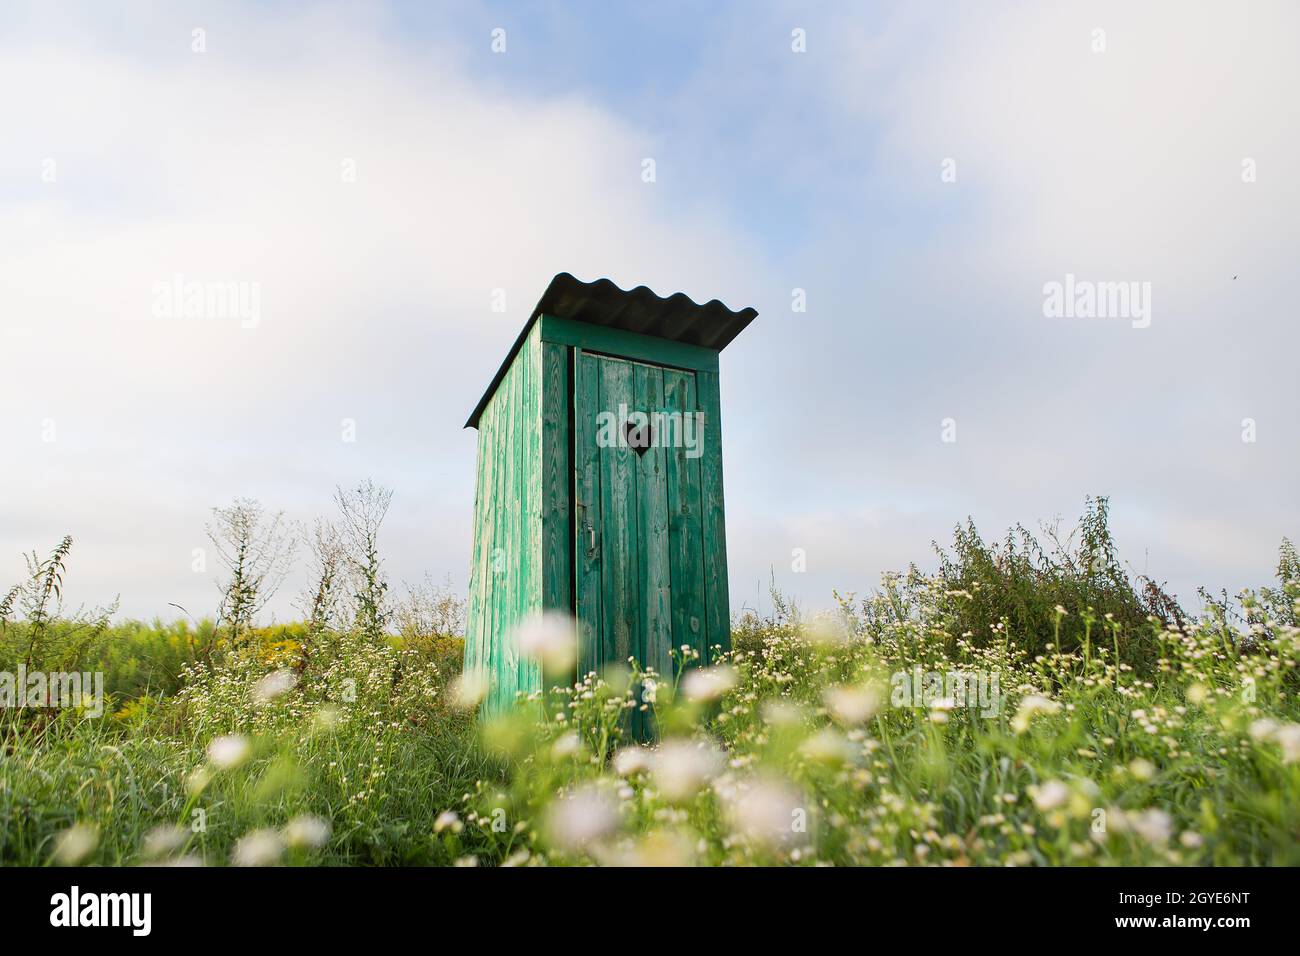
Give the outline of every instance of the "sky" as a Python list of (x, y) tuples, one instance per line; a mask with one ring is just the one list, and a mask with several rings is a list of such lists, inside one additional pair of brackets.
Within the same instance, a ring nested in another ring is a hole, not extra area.
[[(22, 578), (24, 553), (74, 536), (65, 591), (73, 604), (119, 601), (122, 617), (213, 612), (216, 568), (196, 561), (211, 508), (248, 495), (300, 522), (331, 513), (333, 488), (369, 477), (395, 491), (382, 540), (394, 589), (428, 576), (467, 588), (476, 436), (462, 424), (552, 276), (560, 271), (759, 310), (759, 317), (722, 355), (722, 425), (732, 609), (767, 609), (769, 580), (807, 607), (829, 606), (833, 591), (868, 593), (885, 571), (933, 564), (931, 545), (969, 515), (987, 536), (1081, 514), (1086, 495), (1109, 495), (1120, 553), (1195, 608), (1197, 586), (1233, 591), (1270, 582), (1280, 539), (1300, 535), (1300, 386), (1296, 376), (1300, 138), (1293, 100), (1300, 83), (1300, 8), (1291, 3), (834, 3), (30, 4), (2, 2), (0, 23), (0, 583)], [(1046, 289), (1122, 282), (1136, 296), (1120, 314), (1053, 314)], [(246, 312), (193, 318), (160, 291), (175, 283), (238, 284)], [(268, 610), (292, 618), (298, 571)]]

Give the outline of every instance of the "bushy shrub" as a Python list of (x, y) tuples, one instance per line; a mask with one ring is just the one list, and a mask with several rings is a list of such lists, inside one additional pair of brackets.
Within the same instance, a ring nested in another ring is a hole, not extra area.
[(1008, 642), (1034, 655), (1056, 646), (1071, 651), (1092, 643), (1116, 647), (1123, 663), (1149, 674), (1159, 653), (1152, 636), (1154, 626), (1182, 626), (1189, 616), (1161, 585), (1146, 576), (1131, 576), (1122, 564), (1109, 526), (1107, 498), (1088, 499), (1081, 520), (1072, 532), (1063, 536), (1058, 523), (1042, 530), (1046, 543), (1019, 524), (1000, 541), (986, 542), (970, 520), (955, 528), (951, 551), (935, 545), (939, 568), (931, 575), (913, 565), (903, 574), (885, 576), (881, 590), (859, 606), (869, 633), (911, 620), (942, 624), (952, 648), (961, 640), (978, 647)]

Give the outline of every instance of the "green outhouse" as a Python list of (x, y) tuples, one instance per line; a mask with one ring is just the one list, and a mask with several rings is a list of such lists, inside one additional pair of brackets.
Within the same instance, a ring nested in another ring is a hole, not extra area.
[(517, 696), (541, 689), (540, 666), (517, 648), (516, 628), (532, 614), (554, 609), (577, 618), (576, 677), (632, 657), (663, 675), (673, 674), (672, 649), (690, 644), (705, 662), (730, 643), (719, 403), (719, 353), (758, 315), (752, 308), (734, 312), (715, 299), (701, 306), (680, 292), (663, 299), (644, 286), (625, 292), (606, 278), (589, 284), (564, 272), (554, 277), (465, 425), (478, 429), (472, 559), (465, 645), (465, 671), (487, 680), (486, 713), (500, 711)]

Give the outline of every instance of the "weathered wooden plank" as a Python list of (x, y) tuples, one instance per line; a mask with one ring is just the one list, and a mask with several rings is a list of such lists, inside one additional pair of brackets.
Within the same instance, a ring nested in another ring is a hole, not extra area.
[(543, 341), (580, 348), (586, 351), (649, 363), (695, 370), (717, 371), (719, 367), (718, 352), (709, 348), (547, 315), (542, 315), (539, 322)]
[(663, 387), (664, 371), (661, 367), (638, 364), (634, 366), (635, 386), (635, 410), (651, 416), (652, 446), (638, 456), (638, 534), (642, 580), (638, 598), (642, 610), (640, 625), (642, 641), (639, 657), (644, 666), (654, 668), (663, 680), (672, 676), (672, 593), (670, 569), (666, 458), (662, 421), (655, 422), (651, 413), (664, 410)]
[[(516, 507), (512, 509), (511, 536), (518, 559), (515, 563), (516, 574), (512, 594), (511, 617), (515, 628), (537, 605), (533, 599), (534, 579), (540, 577), (541, 536), (540, 489), (541, 414), (540, 395), (540, 344), (539, 329), (531, 333), (525, 361), (521, 362), (517, 428), (520, 438), (516, 452)], [(529, 694), (541, 688), (540, 661), (519, 652), (516, 641), (515, 690)]]
[[(603, 655), (605, 661), (625, 662), (640, 651), (638, 595), (639, 591), (636, 454), (616, 439), (599, 449), (601, 464), (602, 523), (598, 533), (602, 563)], [(617, 416), (620, 408), (630, 408), (635, 400), (632, 367), (629, 362), (603, 357), (599, 360), (600, 376), (599, 412)]]
[[(541, 525), (541, 551), (537, 598), (543, 608), (573, 613), (573, 544), (572, 505), (574, 474), (571, 462), (571, 424), (569, 392), (571, 348), (539, 341), (541, 389), (541, 480), (536, 483), (540, 497)], [(566, 684), (577, 675), (566, 675)]]
[(516, 556), (511, 551), (508, 536), (508, 522), (513, 503), (510, 498), (513, 473), (515, 388), (518, 380), (517, 370), (519, 360), (517, 357), (500, 389), (502, 400), (497, 416), (499, 435), (497, 445), (497, 476), (493, 512), (494, 573), (492, 594), (493, 614), (491, 638), (492, 656), (491, 679), (498, 708), (507, 705), (513, 698), (514, 673), (508, 597), (513, 562)]
[(696, 373), (697, 400), (703, 416), (703, 441), (704, 453), (701, 460), (703, 551), (705, 587), (706, 633), (711, 660), (713, 648), (719, 646), (724, 650), (730, 650), (730, 616), (725, 529), (721, 440), (719, 379), (716, 372), (700, 371)]
[(573, 352), (574, 371), (573, 432), (575, 436), (574, 472), (575, 504), (574, 534), (576, 611), (579, 628), (579, 677), (600, 669), (603, 664), (603, 642), (602, 567), (598, 539), (602, 526), (601, 462), (596, 437), (600, 377), (598, 358), (575, 348)]
[(664, 370), (666, 411), (681, 416), (677, 420), (682, 431), (677, 444), (666, 451), (670, 568), (673, 585), (672, 617), (674, 647), (690, 646), (703, 660), (707, 660), (707, 649), (700, 466), (701, 456), (685, 445), (686, 438), (691, 438), (699, 452), (703, 451), (697, 422), (688, 423), (687, 418), (698, 411), (694, 375), (684, 371)]

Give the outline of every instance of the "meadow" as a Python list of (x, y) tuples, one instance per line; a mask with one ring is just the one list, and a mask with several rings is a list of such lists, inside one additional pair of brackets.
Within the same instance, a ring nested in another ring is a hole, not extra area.
[[(372, 490), (341, 501), (342, 521), (306, 533), (314, 576), (301, 621), (267, 628), (253, 623), (269, 583), (268, 567), (236, 563), (213, 619), (113, 623), (111, 609), (65, 610), (61, 582), (76, 552), (66, 540), (0, 603), (0, 670), (101, 671), (107, 694), (102, 716), (81, 705), (12, 707), (0, 712), (0, 862), (9, 865), (830, 865), (1300, 865), (1300, 709), (1296, 695), (1300, 560), (1284, 539), (1275, 581), (1231, 598), (1204, 593), (1194, 615), (1155, 582), (1127, 572), (1109, 532), (1105, 499), (1093, 500), (1073, 533), (1018, 528), (989, 542), (967, 521), (931, 565), (887, 576), (869, 595), (836, 594), (836, 611), (804, 615), (773, 590), (773, 612), (735, 616), (732, 650), (709, 669), (679, 656), (671, 675), (621, 665), (581, 677), (572, 673), (573, 623), (559, 616), (529, 621), (520, 640), (547, 664), (551, 687), (502, 716), (478, 717), (482, 686), (460, 671), (462, 606), (457, 596), (426, 581), (399, 598), (389, 593), (377, 540), (386, 500)], [(214, 532), (284, 544), (276, 517), (245, 501)], [(658, 742), (632, 740), (627, 728), (635, 711), (657, 726)]]

